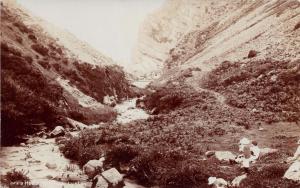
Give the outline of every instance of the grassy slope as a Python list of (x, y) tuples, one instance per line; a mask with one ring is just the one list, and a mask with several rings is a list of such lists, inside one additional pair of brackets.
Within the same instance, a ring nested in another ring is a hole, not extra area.
[(219, 67), (210, 73), (204, 82), (205, 87), (216, 91), (226, 96), (226, 103), (237, 108), (247, 109), (253, 112), (253, 116), (268, 122), (289, 121), (299, 121), (300, 115), (300, 70), (299, 61), (292, 61), (294, 62), (284, 61), (263, 60), (261, 61), (253, 61), (243, 64), (239, 62), (232, 63), (227, 61), (222, 63)]
[(1, 49), (1, 99), (2, 129), (2, 144), (11, 143), (15, 140), (14, 136), (31, 133), (42, 127), (37, 126), (35, 129), (34, 125), (44, 125), (49, 128), (59, 125), (65, 125), (65, 116), (70, 116), (75, 119), (87, 123), (96, 123), (102, 121), (110, 121), (116, 117), (116, 113), (108, 107), (101, 109), (92, 109), (80, 106), (77, 100), (64, 90), (55, 80), (58, 77), (69, 80), (72, 85), (80, 90), (85, 94), (95, 98), (98, 102), (102, 102), (104, 96), (117, 94), (120, 99), (132, 94), (129, 84), (122, 69), (116, 66), (93, 66), (85, 62), (69, 57), (65, 52), (64, 48), (56, 43), (54, 39), (41, 32), (40, 28), (35, 25), (27, 25), (22, 18), (27, 15), (19, 9), (15, 9), (7, 6), (1, 6), (1, 30), (2, 34)]

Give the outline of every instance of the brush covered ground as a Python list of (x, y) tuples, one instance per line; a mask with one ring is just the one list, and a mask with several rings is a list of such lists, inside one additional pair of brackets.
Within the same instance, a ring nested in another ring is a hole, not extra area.
[(102, 105), (95, 109), (80, 105), (78, 99), (71, 93), (65, 90), (57, 80), (57, 78), (68, 80), (71, 87), (76, 88), (85, 95), (95, 99), (95, 103), (102, 103), (105, 95), (113, 95), (118, 96), (118, 100), (131, 95), (134, 93), (129, 84), (121, 67), (114, 65), (102, 65), (102, 62), (97, 62), (98, 65), (88, 63), (74, 57), (69, 50), (58, 44), (54, 38), (44, 32), (36, 23), (28, 21), (29, 15), (21, 9), (17, 7), (3, 5), (1, 8), (1, 69), (1, 107), (2, 127), (1, 136), (2, 144), (11, 144), (18, 140), (17, 138), (25, 134), (31, 134), (44, 128), (52, 128), (58, 125), (67, 125), (66, 117), (70, 117), (74, 119), (88, 124), (114, 120), (117, 114), (112, 108)]
[[(105, 168), (115, 167), (129, 177), (137, 180), (144, 186), (176, 187), (209, 187), (207, 180), (211, 175), (231, 181), (236, 177), (244, 173), (239, 164), (229, 163), (219, 161), (215, 158), (206, 158), (205, 151), (231, 151), (238, 155), (238, 142), (243, 136), (257, 141), (260, 148), (266, 147), (278, 149), (278, 152), (261, 157), (257, 162), (251, 166), (247, 179), (242, 182), (241, 187), (298, 187), (299, 183), (282, 178), (289, 165), (284, 161), (295, 152), (300, 129), (297, 123), (299, 116), (299, 62), (280, 62), (269, 60), (263, 61), (252, 61), (241, 63), (225, 62), (208, 74), (198, 79), (198, 83), (192, 82), (202, 89), (191, 87), (190, 79), (198, 70), (183, 71), (176, 79), (166, 83), (163, 87), (156, 87), (154, 92), (146, 96), (144, 100), (146, 109), (154, 114), (148, 119), (132, 122), (124, 125), (112, 124), (104, 125), (96, 131), (83, 131), (79, 137), (70, 137), (60, 140), (61, 150), (68, 158), (76, 160), (82, 165), (91, 159), (97, 159), (101, 153), (106, 155)], [(238, 105), (232, 101), (243, 101), (245, 105)], [(275, 91), (272, 87), (281, 88)], [(267, 95), (272, 95), (272, 97), (262, 97)]]

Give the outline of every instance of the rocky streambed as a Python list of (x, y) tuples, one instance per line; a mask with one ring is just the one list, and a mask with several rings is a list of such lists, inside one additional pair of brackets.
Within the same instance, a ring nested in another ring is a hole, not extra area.
[[(1, 162), (0, 162), (1, 176), (12, 170), (22, 171), (27, 175), (30, 180), (30, 185), (34, 187), (46, 188), (73, 187), (71, 188), (82, 187), (91, 187), (93, 182), (88, 180), (88, 176), (81, 170), (77, 164), (65, 158), (59, 150), (59, 147), (56, 143), (54, 138), (47, 138), (33, 137), (28, 139), (26, 143), (22, 143), (20, 146), (2, 147), (0, 153)], [(130, 99), (119, 104), (115, 107), (118, 113), (117, 122), (120, 123), (126, 123), (138, 119), (144, 119), (148, 118), (148, 114), (144, 110), (135, 108), (136, 99)], [(125, 179), (124, 182), (126, 188), (137, 188), (142, 187), (129, 180)], [(77, 132), (71, 132), (72, 135), (76, 135)], [(97, 126), (92, 126), (92, 128), (97, 128)]]

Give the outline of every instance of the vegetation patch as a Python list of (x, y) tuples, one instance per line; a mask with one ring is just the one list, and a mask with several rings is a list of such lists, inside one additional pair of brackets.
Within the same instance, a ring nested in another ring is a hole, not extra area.
[(261, 61), (257, 61), (245, 63), (243, 64), (239, 62), (230, 62), (226, 61), (221, 64), (218, 68), (211, 72), (205, 80), (203, 85), (207, 88), (221, 93), (225, 95), (227, 104), (239, 108), (248, 109), (253, 112), (254, 116), (267, 122), (290, 121), (299, 121), (300, 113), (300, 73), (299, 61), (290, 62), (288, 61), (283, 61), (263, 60)]
[[(60, 124), (64, 121), (61, 117), (64, 113), (58, 108), (62, 99), (62, 95), (63, 91), (61, 87), (51, 82), (44, 77), (40, 71), (31, 65), (31, 57), (23, 57), (20, 52), (4, 43), (1, 47), (1, 99), (2, 103), (1, 107), (2, 123), (1, 139), (3, 144), (14, 142), (16, 136), (20, 136), (24, 134), (28, 134), (37, 131), (38, 127), (34, 127), (34, 124), (44, 122), (49, 127), (53, 127), (58, 124)], [(27, 128), (31, 126), (31, 130)]]

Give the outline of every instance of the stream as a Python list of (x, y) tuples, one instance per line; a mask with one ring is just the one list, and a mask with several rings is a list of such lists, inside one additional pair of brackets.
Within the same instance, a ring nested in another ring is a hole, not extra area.
[[(29, 178), (32, 185), (39, 185), (40, 188), (82, 188), (91, 187), (91, 182), (87, 180), (87, 176), (82, 171), (77, 164), (65, 158), (61, 153), (58, 146), (55, 142), (54, 138), (45, 139), (37, 137), (28, 139), (27, 144), (22, 144), (19, 146), (1, 147), (0, 154), (0, 174), (3, 175), (12, 170), (15, 169), (19, 171), (24, 170)], [(144, 110), (136, 108), (135, 106), (137, 98), (133, 98), (116, 105), (115, 108), (118, 113), (117, 122), (120, 123), (127, 123), (134, 120), (141, 119), (146, 119), (149, 115)], [(55, 180), (58, 176), (62, 180), (67, 174), (76, 176), (78, 183), (69, 183)], [(132, 180), (124, 179), (125, 184), (124, 188), (141, 188), (142, 186), (135, 184)], [(56, 166), (53, 169), (46, 166), (48, 164)], [(5, 186), (0, 184), (0, 188)]]

